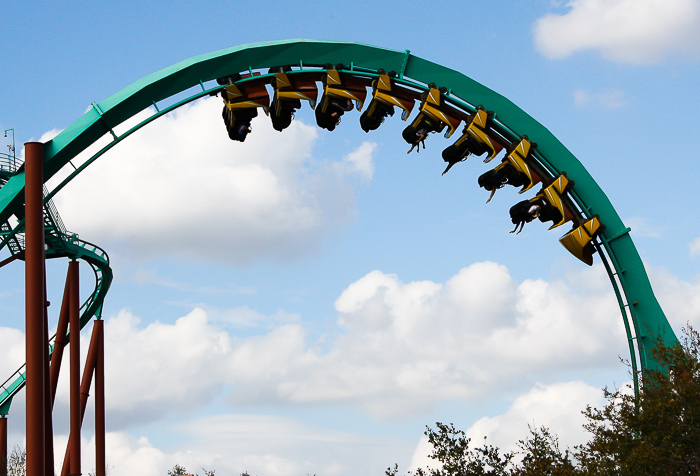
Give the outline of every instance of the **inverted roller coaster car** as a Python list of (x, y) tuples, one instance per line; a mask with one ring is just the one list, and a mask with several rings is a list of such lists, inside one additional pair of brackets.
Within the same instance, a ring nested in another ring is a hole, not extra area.
[(447, 89), (441, 88), (439, 89), (431, 82), (430, 90), (422, 94), (422, 101), (419, 114), (410, 125), (405, 128), (402, 134), (405, 141), (412, 145), (409, 153), (417, 146), (419, 152), (421, 143), (425, 146), (424, 141), (429, 133), (434, 132), (440, 132), (447, 127), (444, 137), (448, 138), (453, 134), (461, 122), (461, 118), (457, 112), (444, 103), (442, 96)]
[(570, 182), (564, 173), (562, 173), (552, 181), (549, 185), (545, 187), (532, 199), (522, 201), (511, 207), (510, 212), (511, 220), (516, 226), (513, 232), (515, 232), (519, 226), (521, 231), (525, 223), (529, 223), (536, 218), (543, 222), (552, 221), (553, 223), (548, 230), (550, 230), (563, 224), (568, 221), (573, 220), (573, 215), (564, 202), (564, 195), (569, 188), (573, 186), (573, 182)]
[(360, 124), (362, 129), (366, 132), (377, 129), (383, 122), (387, 116), (393, 116), (395, 106), (402, 109), (402, 120), (406, 120), (415, 104), (415, 100), (419, 97), (416, 93), (408, 89), (395, 85), (390, 76), (390, 75), (380, 70), (380, 75), (373, 83), (373, 97), (368, 107), (363, 113), (360, 118)]
[(491, 191), (491, 195), (487, 201), (490, 201), (496, 190), (501, 188), (507, 184), (517, 187), (523, 187), (519, 193), (525, 192), (541, 181), (540, 175), (529, 165), (527, 159), (531, 150), (537, 146), (531, 143), (526, 136), (523, 136), (520, 141), (502, 161), (497, 167), (481, 175), (478, 180), (479, 186)]
[(484, 110), (482, 106), (478, 106), (475, 112), (470, 118), (469, 122), (464, 127), (462, 136), (453, 144), (446, 148), (442, 154), (443, 160), (449, 164), (443, 173), (444, 175), (454, 164), (466, 160), (471, 153), (478, 156), (488, 152), (488, 154), (484, 162), (488, 162), (494, 158), (503, 147), (499, 142), (494, 139), (488, 134), (489, 124), (493, 116), (493, 112)]
[(332, 131), (339, 124), (341, 116), (346, 112), (352, 110), (354, 101), (358, 111), (362, 109), (363, 104), (367, 94), (365, 82), (357, 78), (350, 75), (344, 75), (336, 69), (328, 69), (326, 76), (323, 81), (324, 85), (324, 93), (315, 110), (316, 119), (319, 127)]
[(253, 118), (257, 117), (258, 113), (257, 108), (251, 107), (252, 108), (230, 109), (225, 106), (224, 107), (222, 114), (230, 140), (244, 142), (247, 136), (252, 130), (251, 122)]
[(565, 173), (562, 173), (556, 178), (538, 194), (543, 196), (544, 200), (550, 205), (551, 210), (549, 215), (541, 214), (539, 218), (541, 222), (552, 221), (553, 223), (548, 230), (550, 230), (563, 224), (573, 219), (573, 215), (564, 202), (564, 194), (574, 185), (572, 181), (569, 181)]
[(487, 203), (491, 200), (494, 195), (496, 190), (502, 188), (507, 184), (517, 187), (526, 185), (525, 179), (509, 161), (503, 161), (499, 166), (482, 174), (478, 179), (478, 185), (491, 193)]
[(528, 136), (523, 136), (521, 140), (505, 158), (503, 162), (509, 163), (523, 178), (523, 187), (519, 193), (522, 193), (530, 189), (536, 184), (541, 182), (542, 178), (528, 163), (532, 150), (538, 146), (534, 143), (530, 142)]
[(263, 80), (249, 80), (261, 74), (255, 73), (252, 75), (248, 74), (231, 76), (217, 81), (222, 84), (228, 84), (221, 92), (224, 103), (222, 114), (230, 139), (243, 142), (251, 131), (251, 120), (258, 115), (257, 108), (262, 108), (267, 115), (269, 109), (270, 99)]
[[(309, 101), (311, 108), (314, 109), (318, 95), (318, 90), (314, 76), (302, 73), (288, 74), (288, 71), (283, 70), (276, 73), (272, 82), (274, 93), (273, 99), (270, 111), (273, 128), (278, 131), (282, 131), (290, 125), (295, 113), (297, 109), (301, 108), (301, 100)], [(279, 70), (283, 68), (274, 68)]]
[(593, 254), (595, 250), (593, 243), (594, 238), (606, 228), (601, 223), (597, 214), (590, 219), (579, 226), (574, 228), (559, 240), (562, 245), (572, 254), (577, 258), (591, 267), (593, 263)]
[(253, 75), (247, 74), (235, 75), (218, 81), (227, 84), (221, 92), (223, 98), (226, 106), (230, 109), (261, 108), (267, 113), (269, 109), (270, 101), (269, 95), (265, 85), (267, 81), (262, 79), (258, 80), (254, 78), (261, 75), (257, 71)]

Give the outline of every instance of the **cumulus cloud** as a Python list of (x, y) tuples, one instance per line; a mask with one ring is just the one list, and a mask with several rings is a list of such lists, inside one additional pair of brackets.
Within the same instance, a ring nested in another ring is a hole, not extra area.
[(8, 377), (25, 363), (25, 334), (17, 329), (4, 327), (0, 327), (0, 349), (3, 349), (2, 354), (2, 358), (0, 358), (0, 374), (4, 377)]
[[(108, 432), (107, 437), (108, 468), (113, 476), (163, 474), (176, 463), (194, 472), (200, 468), (213, 469), (222, 474), (264, 474), (272, 476), (291, 476), (301, 474), (325, 474), (334, 475), (379, 473), (392, 462), (404, 460), (414, 448), (409, 469), (436, 465), (434, 461), (428, 458), (431, 448), (425, 437), (421, 438), (417, 446), (411, 441), (382, 436), (369, 436), (320, 428), (282, 416), (245, 414), (220, 414), (167, 425), (169, 434), (184, 437), (184, 441), (168, 448), (158, 448), (146, 437), (133, 437), (124, 432)], [(517, 450), (516, 443), (527, 435), (528, 426), (547, 426), (558, 436), (563, 447), (582, 443), (588, 436), (582, 428), (584, 421), (581, 411), (588, 405), (601, 407), (604, 403), (601, 390), (579, 381), (536, 386), (516, 398), (504, 414), (478, 419), (466, 432), (474, 446), (479, 446), (484, 440), (505, 450)], [(86, 469), (94, 466), (94, 439), (84, 442), (83, 464)], [(59, 438), (58, 446), (65, 445), (64, 438)]]
[[(184, 437), (186, 442), (166, 448), (159, 447), (145, 437), (134, 437), (125, 432), (108, 432), (106, 436), (107, 467), (111, 476), (146, 476), (165, 473), (177, 463), (193, 473), (203, 474), (201, 469), (216, 470), (216, 474), (257, 474), (273, 476), (296, 476), (302, 474), (346, 475), (351, 474), (380, 474), (389, 463), (387, 449), (402, 454), (410, 453), (411, 442), (390, 438), (329, 430), (306, 424), (284, 417), (268, 415), (237, 415), (226, 414), (194, 419), (185, 423), (167, 424), (169, 434)], [(83, 467), (88, 470), (94, 468), (94, 439), (84, 440), (83, 451)], [(65, 449), (64, 438), (58, 437)]]
[[(376, 270), (351, 283), (336, 300), (337, 334), (325, 337), (323, 348), (311, 339), (301, 317), (277, 313), (270, 317), (248, 308), (210, 311), (195, 309), (172, 324), (157, 322), (146, 325), (126, 310), (106, 320), (107, 405), (109, 418), (108, 453), (115, 474), (160, 474), (177, 462), (192, 470), (215, 467), (219, 473), (236, 474), (246, 470), (256, 474), (356, 474), (355, 461), (388, 464), (409, 460), (416, 441), (394, 441), (316, 428), (279, 416), (219, 413), (175, 424), (171, 417), (213, 412), (211, 401), (227, 402), (238, 412), (247, 408), (323, 406), (352, 407), (381, 419), (411, 418), (449, 401), (471, 402), (478, 398), (517, 395), (508, 411), (477, 420), (467, 431), (477, 445), (485, 435), (489, 442), (507, 449), (526, 434), (528, 424), (549, 426), (566, 446), (582, 441), (580, 412), (586, 404), (601, 405), (601, 391), (581, 382), (560, 383), (572, 373), (617, 366), (617, 355), (627, 347), (618, 310), (602, 266), (573, 272), (564, 279), (515, 281), (505, 266), (485, 261), (466, 267), (444, 282), (422, 281), (404, 282), (397, 276)], [(651, 270), (655, 291), (675, 326), (700, 323), (700, 283), (683, 281), (662, 271)], [(177, 445), (168, 447), (129, 434), (158, 419)], [(22, 341), (19, 331), (3, 329), (2, 363), (8, 356), (23, 357), (7, 343)], [(412, 464), (422, 466), (427, 449), (424, 441), (415, 452)], [(57, 405), (67, 407), (67, 394), (60, 386)], [(388, 448), (403, 448), (396, 458), (385, 459)], [(245, 336), (236, 335), (236, 327), (246, 327)], [(230, 320), (236, 326), (223, 328)], [(84, 352), (89, 337), (84, 335)]]
[[(335, 303), (338, 314), (336, 330), (322, 337), (323, 345), (310, 339), (302, 318), (282, 312), (269, 317), (247, 308), (209, 314), (198, 308), (172, 324), (156, 322), (142, 328), (137, 317), (126, 310), (107, 320), (106, 329), (111, 421), (119, 428), (144, 421), (175, 412), (194, 411), (221, 396), (237, 407), (253, 405), (304, 405), (327, 404), (353, 407), (382, 419), (394, 419), (429, 410), (448, 400), (467, 401), (500, 391), (516, 391), (537, 381), (556, 380), (561, 373), (592, 366), (616, 366), (618, 353), (624, 348), (624, 333), (613, 293), (605, 285), (574, 288), (562, 281), (527, 280), (517, 283), (504, 266), (485, 261), (463, 269), (443, 284), (430, 281), (402, 282), (398, 276), (374, 271), (350, 284)], [(606, 280), (602, 266), (583, 271), (582, 282)], [(245, 336), (237, 336), (234, 329), (246, 327)]]
[(537, 20), (534, 26), (534, 38), (536, 49), (550, 59), (566, 58), (579, 51), (591, 50), (599, 52), (605, 59), (626, 63), (645, 64), (657, 62), (670, 54), (685, 53), (697, 57), (700, 52), (700, 2), (696, 0), (572, 0), (567, 5), (566, 14), (549, 14)]
[[(187, 411), (210, 402), (224, 383), (216, 371), (212, 371), (230, 351), (231, 347), (229, 335), (209, 324), (205, 312), (200, 309), (196, 309), (171, 325), (155, 322), (142, 329), (138, 327), (139, 319), (125, 311), (106, 323), (105, 333), (111, 345), (106, 345), (105, 372), (110, 375), (109, 386), (111, 421), (116, 424), (123, 419), (133, 418), (132, 411), (137, 410), (145, 418), (158, 419), (168, 410)], [(164, 401), (169, 401), (167, 407), (162, 406)]]
[[(582, 427), (586, 419), (581, 412), (588, 406), (601, 408), (605, 403), (602, 390), (578, 381), (546, 385), (536, 385), (527, 392), (517, 397), (505, 413), (492, 417), (481, 418), (465, 431), (467, 437), (471, 439), (471, 448), (481, 447), (484, 443), (500, 448), (503, 452), (512, 451), (517, 453), (519, 449), (517, 443), (528, 435), (528, 427), (535, 428), (547, 427), (558, 437), (561, 448), (571, 448), (588, 440), (589, 436)], [(410, 469), (436, 467), (436, 462), (428, 457), (433, 449), (425, 436), (419, 441), (411, 460)]]
[[(136, 132), (89, 167), (56, 196), (55, 201), (69, 229), (78, 230), (83, 237), (111, 249), (125, 249), (135, 255), (150, 256), (164, 254), (246, 263), (262, 257), (290, 260), (317, 247), (324, 237), (336, 231), (355, 216), (354, 186), (372, 178), (375, 144), (365, 142), (342, 158), (318, 160), (311, 155), (319, 134), (315, 128), (297, 120), (282, 134), (273, 130), (266, 117), (253, 121), (253, 132), (243, 144), (227, 139), (220, 117), (221, 102), (215, 98), (207, 98), (183, 107)], [(87, 153), (75, 163), (86, 160)], [(144, 119), (144, 113), (133, 120)]]
[(601, 408), (605, 403), (602, 391), (583, 382), (575, 381), (548, 385), (537, 385), (525, 394), (518, 396), (505, 414), (494, 417), (481, 418), (467, 430), (467, 435), (477, 442), (486, 436), (490, 443), (506, 450), (517, 450), (517, 442), (527, 434), (528, 425), (533, 428), (546, 427), (559, 437), (560, 445), (572, 447), (587, 440), (587, 435), (582, 426), (586, 421), (581, 412), (589, 405)]

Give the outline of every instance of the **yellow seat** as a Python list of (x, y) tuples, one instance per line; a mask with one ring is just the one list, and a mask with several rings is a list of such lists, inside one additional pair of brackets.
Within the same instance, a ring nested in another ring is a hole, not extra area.
[(503, 147), (502, 145), (490, 137), (486, 131), (488, 127), (488, 121), (493, 114), (479, 106), (472, 116), (470, 121), (465, 127), (462, 135), (454, 144), (455, 148), (459, 149), (466, 140), (471, 139), (484, 146), (488, 149), (488, 156), (484, 160), (485, 164), (493, 159)]
[(604, 225), (602, 225), (597, 214), (590, 219), (563, 236), (559, 241), (567, 250), (577, 258), (591, 267), (593, 263), (593, 253), (595, 250), (593, 243), (593, 238), (598, 234), (604, 230)]

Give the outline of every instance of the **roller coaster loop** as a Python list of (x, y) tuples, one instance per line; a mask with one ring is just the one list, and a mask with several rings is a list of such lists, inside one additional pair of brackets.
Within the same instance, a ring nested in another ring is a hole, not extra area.
[[(658, 337), (671, 346), (677, 339), (655, 297), (639, 255), (625, 226), (607, 197), (578, 159), (542, 125), (509, 100), (463, 74), (403, 51), (397, 51), (356, 43), (297, 39), (284, 41), (248, 44), (194, 57), (143, 78), (101, 102), (95, 104), (80, 118), (43, 146), (44, 184), (66, 166), (70, 171), (64, 180), (43, 195), (47, 258), (64, 257), (88, 263), (95, 275), (95, 289), (81, 308), (81, 326), (101, 315), (103, 302), (112, 279), (108, 256), (104, 251), (66, 231), (52, 204), (52, 197), (91, 163), (141, 127), (183, 105), (202, 97), (219, 94), (228, 86), (264, 81), (270, 85), (275, 76), (271, 69), (282, 67), (290, 76), (316, 74), (319, 79), (331, 68), (368, 85), (379, 80), (386, 71), (392, 71), (392, 81), (401, 88), (425, 96), (437, 91), (456, 121), (476, 121), (478, 110), (489, 111), (490, 127), (477, 140), (493, 139), (509, 151), (515, 150), (524, 138), (535, 145), (527, 156), (527, 162), (543, 175), (543, 196), (560, 197), (563, 221), (570, 218), (577, 227), (598, 220), (603, 226), (587, 238), (608, 272), (625, 324), (633, 369), (636, 376), (655, 366), (652, 350)], [(7, 247), (13, 256), (23, 253), (25, 168), (0, 158), (0, 249)], [(25, 383), (24, 367), (13, 374), (0, 388), (0, 415), (7, 415), (12, 399)], [(105, 135), (112, 140), (77, 167), (71, 161)], [(118, 126), (142, 111), (150, 111), (147, 118), (124, 132), (117, 133)], [(432, 113), (442, 113), (435, 102)], [(565, 180), (558, 189), (557, 180)]]

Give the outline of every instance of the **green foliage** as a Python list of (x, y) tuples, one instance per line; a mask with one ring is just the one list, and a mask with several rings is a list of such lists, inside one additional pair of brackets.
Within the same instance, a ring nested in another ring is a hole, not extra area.
[(538, 429), (534, 429), (529, 427), (530, 435), (527, 439), (517, 442), (523, 456), (520, 464), (514, 468), (513, 474), (520, 476), (550, 475), (555, 476), (569, 476), (581, 474), (573, 462), (568, 448), (562, 452), (559, 446), (558, 438), (550, 433), (549, 429), (542, 427)]
[[(502, 474), (504, 469), (509, 465), (513, 456), (510, 452), (500, 456), (498, 449), (485, 444), (482, 448), (470, 448), (470, 439), (466, 437), (464, 432), (455, 428), (453, 424), (448, 425), (438, 422), (436, 431), (427, 426), (425, 433), (433, 448), (429, 457), (438, 463), (436, 467), (420, 468), (416, 470), (415, 476), (446, 476), (450, 475), (459, 476), (475, 475), (494, 476)], [(385, 471), (386, 476), (398, 476), (398, 464), (393, 468), (389, 468)], [(409, 475), (413, 474), (409, 471)]]
[(184, 467), (178, 464), (175, 464), (173, 468), (167, 472), (168, 476), (182, 476), (190, 474), (187, 471)]
[[(425, 433), (433, 447), (429, 457), (438, 463), (435, 467), (421, 468), (417, 469), (413, 476), (539, 476), (543, 475), (566, 476), (579, 474), (572, 462), (568, 451), (560, 452), (558, 441), (546, 428), (535, 429), (531, 428), (529, 437), (517, 443), (520, 449), (519, 453), (507, 452), (502, 454), (498, 448), (485, 444), (481, 447), (470, 448), (470, 440), (463, 431), (457, 429), (451, 424), (447, 425), (438, 422), (435, 430), (428, 428)], [(398, 465), (386, 470), (386, 476), (398, 476)], [(522, 456), (521, 462), (516, 461), (518, 455)], [(414, 474), (409, 471), (408, 475)]]
[[(561, 451), (557, 437), (546, 428), (530, 428), (529, 437), (518, 442), (519, 452), (500, 454), (498, 448), (486, 445), (480, 448), (471, 448), (464, 432), (449, 425), (437, 423), (437, 429), (428, 428), (426, 433), (433, 448), (430, 458), (436, 461), (437, 466), (416, 470), (415, 476), (532, 476), (539, 475), (562, 476), (638, 476), (649, 475), (668, 476), (700, 474), (700, 334), (689, 325), (680, 344), (668, 348), (659, 338), (653, 354), (660, 367), (648, 370), (642, 383), (638, 399), (629, 391), (603, 389), (607, 404), (601, 409), (588, 407), (583, 413), (587, 421), (584, 427), (592, 436), (589, 441), (576, 447), (573, 453), (568, 449)], [(398, 465), (386, 470), (386, 476), (398, 476)]]
[(618, 390), (604, 392), (609, 403), (602, 409), (587, 408), (584, 413), (588, 421), (585, 427), (592, 435), (592, 440), (578, 448), (581, 463), (591, 474), (614, 475), (677, 475), (700, 474), (700, 334), (689, 326), (685, 330), (681, 345), (667, 347), (659, 340), (653, 354), (663, 368), (648, 371), (639, 393), (639, 402), (631, 393)]
[[(168, 476), (188, 476), (192, 474), (182, 465), (176, 464), (172, 469), (167, 472)], [(215, 476), (215, 470), (209, 470), (202, 468), (204, 476)], [(194, 475), (197, 476), (199, 475)]]

